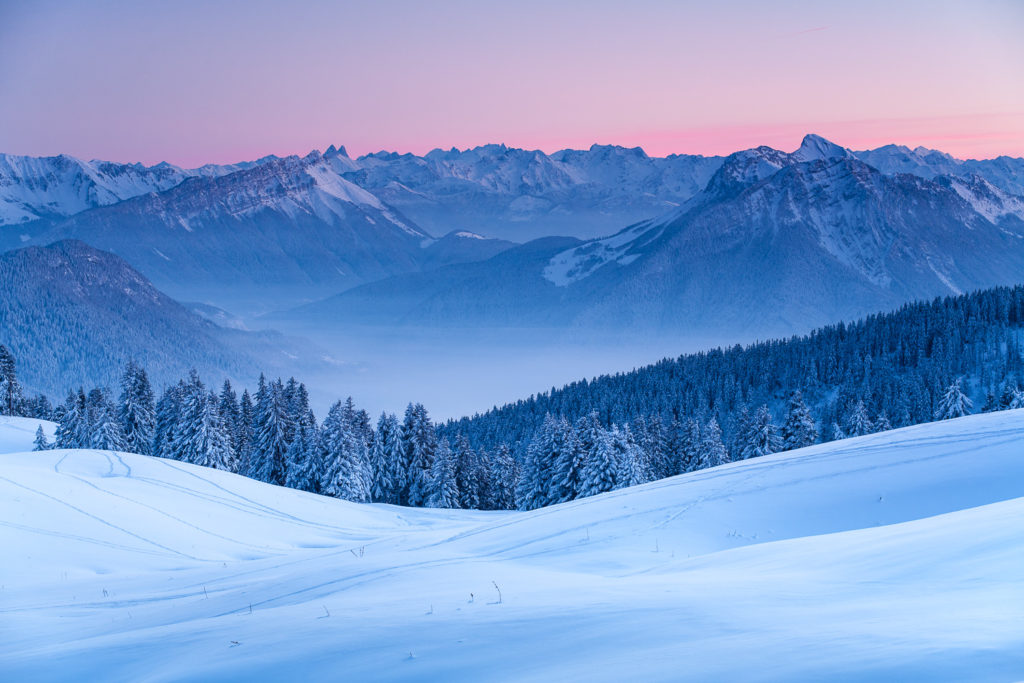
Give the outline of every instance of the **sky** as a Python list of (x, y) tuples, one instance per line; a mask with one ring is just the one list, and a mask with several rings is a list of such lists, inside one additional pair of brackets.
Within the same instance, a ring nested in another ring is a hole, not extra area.
[(651, 155), (678, 153), (723, 154), (761, 144), (791, 151), (808, 131), (857, 150), (891, 143), (938, 148), (965, 159), (1024, 153), (1024, 2), (1008, 1), (715, 2), (567, 0), (552, 2), (378, 0), (371, 2), (226, 2), (186, 0), (151, 2), (0, 0), (0, 152), (36, 155), (66, 153), (85, 158), (198, 165), (298, 153), (344, 144), (352, 155), (381, 150), (422, 153), (434, 148), (469, 147), (493, 142), (548, 151), (597, 143), (642, 147)]

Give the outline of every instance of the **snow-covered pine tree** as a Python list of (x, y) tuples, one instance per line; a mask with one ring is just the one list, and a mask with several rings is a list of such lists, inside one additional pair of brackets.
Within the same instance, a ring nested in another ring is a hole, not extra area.
[(812, 445), (818, 440), (819, 434), (809, 408), (803, 398), (802, 393), (796, 389), (789, 397), (786, 417), (781, 430), (781, 450), (792, 450)]
[(647, 432), (643, 447), (646, 453), (648, 464), (648, 479), (653, 480), (665, 478), (675, 474), (673, 460), (669, 455), (668, 440), (663, 421), (660, 416), (654, 415), (647, 422)]
[(431, 466), (430, 479), (427, 494), (426, 506), (436, 508), (459, 508), (461, 503), (457, 481), (455, 457), (446, 439), (442, 438), (438, 441)]
[(155, 414), (154, 442), (153, 443), (152, 454), (159, 457), (171, 459), (180, 459), (175, 437), (180, 410), (184, 383), (180, 381), (178, 384), (166, 388), (156, 405)]
[(509, 447), (502, 443), (496, 449), (491, 458), (490, 508), (504, 510), (515, 509), (516, 505), (515, 496), (515, 485), (519, 478), (518, 466)]
[(575, 493), (566, 484), (570, 469), (575, 463), (577, 446), (575, 437), (566, 420), (548, 414), (528, 446), (526, 456), (524, 460), (516, 497), (522, 509), (535, 509), (567, 500)]
[(237, 395), (229, 380), (225, 379), (218, 397), (218, 409), (227, 429), (231, 439), (232, 448), (236, 455), (240, 454), (239, 443), (239, 422), (240, 416)]
[(144, 455), (152, 455), (156, 421), (154, 395), (145, 370), (132, 361), (130, 361), (122, 377), (120, 401), (120, 420), (125, 438), (125, 447), (127, 451)]
[(249, 392), (245, 388), (239, 401), (239, 408), (237, 424), (236, 439), (234, 446), (239, 462), (239, 472), (245, 474), (251, 472), (251, 456), (253, 440), (253, 430), (255, 422), (255, 408)]
[(288, 444), (285, 437), (287, 422), (286, 407), (283, 394), (283, 386), (279, 380), (268, 383), (261, 374), (256, 398), (253, 440), (250, 458), (250, 476), (255, 479), (277, 485), (283, 485), (286, 477), (285, 456)]
[(964, 416), (970, 414), (973, 403), (963, 392), (961, 388), (961, 381), (958, 377), (953, 383), (948, 386), (941, 399), (935, 413), (936, 420), (945, 420)]
[(407, 444), (406, 458), (409, 462), (408, 471), (409, 481), (408, 504), (412, 506), (426, 506), (431, 483), (431, 474), (434, 457), (437, 446), (437, 436), (433, 425), (424, 406), (418, 403), (413, 407), (412, 425)]
[(740, 448), (740, 459), (746, 459), (763, 456), (777, 452), (780, 448), (780, 440), (767, 405), (762, 405), (750, 419), (744, 441)]
[(14, 356), (5, 345), (0, 344), (0, 415), (18, 416), (22, 413), (21, 409), (23, 397), (16, 371), (16, 362)]
[(673, 476), (679, 474), (681, 470), (680, 459), (680, 455), (683, 449), (682, 434), (683, 426), (681, 421), (677, 416), (672, 419), (666, 431), (666, 439), (665, 444), (666, 452), (667, 472), (665, 476)]
[(87, 406), (87, 412), (90, 431), (90, 447), (102, 450), (125, 451), (127, 447), (123, 430), (115, 407), (99, 389), (94, 389), (89, 394)]
[(618, 441), (615, 446), (620, 450), (619, 460), (620, 464), (620, 473), (619, 477), (620, 487), (625, 487), (643, 484), (650, 480), (647, 473), (647, 455), (637, 441), (628, 425), (623, 425), (621, 429), (616, 432)]
[(622, 469), (620, 461), (621, 450), (618, 446), (620, 437), (614, 432), (601, 430), (590, 455), (584, 468), (579, 497), (586, 497), (620, 488), (620, 480)]
[(408, 490), (408, 473), (405, 460), (405, 451), (401, 435), (401, 426), (395, 414), (389, 414), (386, 419), (387, 427), (387, 437), (384, 442), (385, 454), (386, 482), (388, 486), (386, 493), (385, 502), (393, 504), (400, 504), (403, 492)]
[(465, 509), (481, 509), (480, 493), (484, 483), (482, 469), (478, 456), (464, 436), (460, 434), (456, 437), (455, 445), (452, 454), (455, 467), (456, 483), (459, 499), (459, 507)]
[(833, 422), (831, 426), (831, 440), (839, 440), (847, 438), (847, 436), (845, 432), (842, 428), (837, 422)]
[(873, 432), (873, 425), (868, 415), (867, 409), (863, 400), (858, 400), (854, 405), (848, 417), (845, 430), (845, 434), (850, 437), (862, 436)]
[(319, 492), (319, 486), (321, 474), (319, 467), (320, 461), (318, 454), (320, 447), (320, 435), (312, 411), (307, 411), (305, 415), (299, 417), (297, 424), (294, 437), (288, 448), (285, 486), (291, 488), (313, 492)]
[(76, 392), (69, 392), (55, 435), (55, 448), (66, 449), (83, 448), (88, 447), (90, 440), (89, 428), (87, 417), (86, 396), (81, 388)]
[(893, 427), (885, 411), (881, 410), (877, 415), (873, 423), (873, 428), (875, 432), (882, 432), (891, 430)]
[(683, 424), (679, 437), (678, 468), (679, 473), (691, 472), (701, 468), (701, 446), (703, 439), (700, 424), (696, 418), (688, 418)]
[(51, 447), (41, 424), (40, 424), (36, 431), (33, 443), (33, 451), (40, 451), (49, 450)]
[(234, 471), (237, 465), (230, 441), (228, 430), (219, 412), (219, 401), (216, 395), (209, 393), (196, 372), (192, 370), (183, 390), (180, 415), (175, 436), (180, 460), (194, 464), (227, 471)]
[(322, 457), (324, 464), (324, 477), (321, 483), (321, 489), (324, 494), (355, 502), (365, 502), (368, 497), (366, 489), (366, 447), (362, 438), (358, 435), (344, 404), (339, 401), (332, 406), (324, 422), (321, 438)]
[(729, 462), (729, 456), (722, 440), (722, 433), (717, 419), (712, 417), (701, 431), (702, 435), (698, 462), (701, 469), (718, 466)]
[(393, 487), (390, 477), (389, 459), (391, 443), (396, 436), (391, 430), (391, 425), (386, 412), (382, 412), (378, 420), (376, 429), (373, 434), (372, 443), (369, 453), (368, 462), (368, 468), (370, 475), (369, 498), (370, 502), (392, 502), (390, 498)]
[(571, 461), (561, 463), (559, 472), (560, 484), (565, 495), (564, 500), (570, 500), (581, 497), (583, 488), (583, 476), (587, 463), (593, 455), (600, 441), (603, 430), (596, 412), (592, 411), (586, 415), (579, 417), (572, 427), (572, 435), (574, 448)]

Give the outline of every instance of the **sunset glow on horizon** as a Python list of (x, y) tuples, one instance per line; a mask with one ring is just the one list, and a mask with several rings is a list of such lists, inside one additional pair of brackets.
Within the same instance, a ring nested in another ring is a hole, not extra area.
[(864, 2), (855, 6), (813, 2), (703, 4), (649, 1), (625, 5), (608, 2), (523, 3), (415, 2), (204, 3), (191, 1), (174, 3), (0, 2), (0, 152), (198, 165), (305, 152), (343, 143), (352, 156), (382, 150), (423, 154), (431, 149), (498, 143), (546, 151), (602, 144), (643, 147), (648, 154), (722, 154), (763, 144), (791, 151), (812, 131), (858, 151), (890, 143), (939, 149), (962, 159), (1024, 154), (1024, 4), (1012, 2)]

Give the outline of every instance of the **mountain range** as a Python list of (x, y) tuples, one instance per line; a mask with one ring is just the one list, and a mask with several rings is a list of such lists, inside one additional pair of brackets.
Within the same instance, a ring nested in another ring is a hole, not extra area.
[(1024, 159), (960, 161), (938, 151), (891, 146), (856, 153), (810, 134), (793, 154), (762, 146), (723, 157), (676, 155), (656, 159), (638, 149), (604, 146), (548, 154), (496, 145), (422, 155), (378, 153), (351, 159), (343, 147), (297, 156), (186, 170), (162, 163), (151, 167), (51, 158), (0, 156), (0, 247), (8, 249), (74, 238), (119, 255), (170, 296), (247, 315), (307, 306), (276, 321), (312, 316), (334, 323), (585, 327), (672, 331), (702, 329), (758, 335), (785, 333), (895, 305), (908, 299), (1018, 281), (1021, 271), (1021, 226), (1024, 216)]
[(328, 299), (278, 316), (276, 320), (328, 319), (339, 324), (437, 326), (441, 325), (627, 329), (639, 334), (700, 332), (728, 336), (786, 335), (823, 324), (897, 306), (905, 301), (1018, 282), (1024, 273), (1024, 201), (977, 175), (924, 177), (907, 174), (887, 174), (861, 160), (858, 155), (816, 136), (808, 136), (794, 154), (762, 147), (729, 155), (701, 191), (673, 211), (628, 227), (610, 237), (582, 242), (547, 238), (510, 249), (485, 262), (456, 265), (426, 273), (400, 275), (353, 289)]

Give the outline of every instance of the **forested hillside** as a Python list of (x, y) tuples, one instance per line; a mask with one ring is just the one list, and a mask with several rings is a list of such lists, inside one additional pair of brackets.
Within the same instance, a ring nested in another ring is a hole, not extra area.
[[(13, 355), (0, 345), (0, 412), (57, 420), (57, 447), (135, 451), (244, 474), (262, 481), (357, 501), (447, 508), (532, 509), (675, 475), (826, 441), (972, 413), (1024, 407), (1020, 334), (1024, 321), (1024, 287), (1017, 286), (915, 304), (851, 324), (830, 325), (807, 336), (686, 355), (631, 372), (583, 381), (469, 418), (434, 426), (424, 405), (410, 403), (403, 418), (383, 413), (376, 423), (350, 399), (336, 402), (321, 423), (310, 409), (306, 388), (299, 382), (261, 379), (255, 394), (238, 394), (228, 381), (215, 393), (194, 372), (156, 397), (144, 369), (130, 362), (123, 375), (119, 395), (100, 389), (71, 391), (62, 406), (22, 396)], [(36, 448), (51, 447), (41, 431)]]

